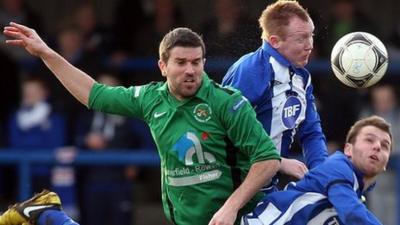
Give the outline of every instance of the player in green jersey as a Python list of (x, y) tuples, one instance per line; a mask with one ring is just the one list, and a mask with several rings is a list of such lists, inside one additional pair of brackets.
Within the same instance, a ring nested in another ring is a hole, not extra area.
[(149, 125), (161, 159), (162, 187), (162, 197), (165, 214), (174, 224), (202, 225), (207, 224), (237, 224), (242, 214), (251, 211), (261, 196), (259, 189), (278, 171), (280, 158), (272, 142), (259, 123), (251, 106), (245, 98), (235, 90), (223, 88), (208, 78), (204, 71), (205, 49), (203, 41), (199, 35), (187, 28), (177, 28), (166, 34), (160, 44), (160, 59), (158, 64), (162, 74), (166, 78), (166, 82), (152, 83), (143, 86), (121, 87), (110, 87), (98, 83), (89, 76), (73, 66), (44, 43), (34, 30), (16, 23), (12, 23), (4, 29), (4, 34), (14, 39), (5, 41), (11, 45), (22, 46), (31, 54), (40, 57), (61, 82), (78, 100), (89, 108), (104, 112), (140, 118)]

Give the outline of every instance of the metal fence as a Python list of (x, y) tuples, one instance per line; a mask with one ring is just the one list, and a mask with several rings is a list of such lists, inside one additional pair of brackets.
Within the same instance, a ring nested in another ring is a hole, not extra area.
[(126, 165), (149, 166), (159, 166), (160, 162), (158, 154), (153, 150), (126, 150), (94, 152), (84, 151), (36, 151), (28, 152), (23, 150), (11, 149), (0, 149), (0, 165), (13, 165), (17, 168), (18, 190), (18, 201), (24, 200), (30, 197), (32, 193), (31, 186), (31, 167), (34, 165), (76, 165), (85, 166), (92, 165), (115, 166)]

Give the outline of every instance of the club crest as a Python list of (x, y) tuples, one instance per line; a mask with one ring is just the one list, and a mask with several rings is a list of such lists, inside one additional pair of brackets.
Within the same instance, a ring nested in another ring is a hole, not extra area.
[(211, 117), (212, 111), (209, 105), (205, 103), (202, 103), (195, 106), (193, 113), (194, 113), (194, 117), (197, 121), (202, 122), (207, 122)]

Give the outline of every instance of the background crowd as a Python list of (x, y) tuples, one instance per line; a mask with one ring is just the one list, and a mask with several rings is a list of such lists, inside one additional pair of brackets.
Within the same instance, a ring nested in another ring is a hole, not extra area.
[[(187, 26), (203, 35), (207, 49), (206, 70), (213, 79), (220, 82), (228, 67), (240, 56), (259, 47), (261, 40), (257, 19), (261, 12), (271, 1), (261, 0), (119, 0), (112, 1), (100, 0), (72, 1), (68, 0), (0, 0), (0, 24), (2, 28), (12, 20), (33, 27), (58, 52), (70, 62), (94, 77), (98, 81), (112, 85), (122, 85), (141, 84), (163, 79), (157, 68), (158, 51), (157, 46), (164, 34), (176, 26)], [(315, 95), (329, 149), (333, 151), (342, 147), (345, 132), (356, 119), (373, 114), (380, 115), (392, 124), (394, 140), (400, 140), (400, 111), (397, 91), (400, 85), (400, 67), (396, 66), (400, 60), (400, 22), (396, 16), (400, 9), (394, 0), (376, 2), (371, 0), (336, 0), (318, 1), (306, 0), (301, 2), (309, 11), (315, 22), (314, 54), (308, 67), (312, 74)], [(40, 61), (30, 56), (21, 49), (6, 46), (2, 43), (0, 47), (0, 74), (4, 77), (0, 83), (0, 146), (3, 151), (21, 150), (28, 151), (42, 150), (55, 151), (74, 145), (74, 151), (111, 151), (117, 149), (145, 149), (156, 151), (148, 130), (141, 121), (91, 112), (77, 102), (61, 85)], [(69, 213), (89, 225), (124, 224), (151, 224), (131, 213), (144, 205), (140, 201), (157, 202), (159, 198), (159, 180), (158, 169), (144, 169), (133, 167), (86, 167), (82, 168), (37, 166), (33, 170), (33, 190), (38, 191), (43, 187), (53, 187), (61, 195)], [(353, 31), (364, 31), (372, 33), (384, 42), (389, 51), (390, 69), (382, 81), (372, 88), (357, 90), (346, 87), (334, 78), (328, 63), (332, 46), (342, 35)], [(368, 197), (368, 203), (384, 224), (396, 224), (393, 213), (396, 209), (394, 171), (390, 171), (382, 176), (373, 195)], [(0, 166), (0, 204), (6, 205), (16, 197), (16, 185), (15, 168), (8, 166)], [(398, 143), (392, 154), (399, 154)], [(4, 43), (5, 37), (0, 34), (0, 41)]]

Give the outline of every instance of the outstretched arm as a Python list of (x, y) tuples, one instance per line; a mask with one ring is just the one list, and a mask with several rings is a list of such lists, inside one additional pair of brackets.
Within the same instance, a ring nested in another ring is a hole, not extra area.
[(28, 27), (12, 22), (11, 22), (9, 26), (4, 27), (4, 34), (9, 37), (14, 38), (11, 40), (6, 40), (6, 44), (23, 47), (32, 55), (39, 57), (54, 74), (57, 78), (72, 95), (84, 105), (88, 106), (89, 95), (92, 87), (95, 82), (96, 81), (82, 71), (72, 65), (61, 56), (49, 47), (46, 44), (34, 30)]

